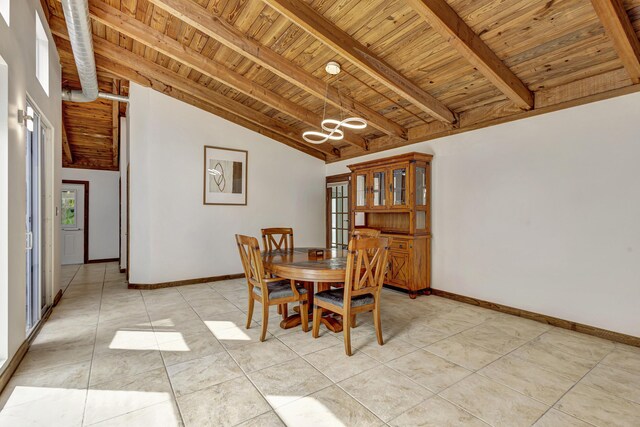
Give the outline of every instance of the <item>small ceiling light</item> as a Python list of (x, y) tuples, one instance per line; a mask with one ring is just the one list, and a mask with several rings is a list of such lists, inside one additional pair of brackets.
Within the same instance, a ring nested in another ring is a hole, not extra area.
[(334, 61), (329, 61), (331, 62), (328, 62), (325, 68), (326, 72), (331, 75), (336, 75), (340, 73), (341, 69), (340, 64)]
[[(305, 141), (314, 144), (321, 144), (327, 141), (332, 140), (336, 141), (344, 138), (344, 131), (340, 128), (345, 128), (357, 130), (363, 129), (367, 127), (367, 121), (358, 117), (350, 117), (339, 120), (326, 118), (326, 105), (328, 97), (328, 92), (329, 86), (327, 81), (327, 85), (323, 113), (323, 118), (321, 125), (323, 132), (317, 131), (305, 131), (302, 136)], [(330, 61), (325, 67), (325, 71), (332, 76), (338, 75), (341, 71), (340, 64), (334, 61)], [(338, 89), (338, 98), (341, 99), (340, 94)]]

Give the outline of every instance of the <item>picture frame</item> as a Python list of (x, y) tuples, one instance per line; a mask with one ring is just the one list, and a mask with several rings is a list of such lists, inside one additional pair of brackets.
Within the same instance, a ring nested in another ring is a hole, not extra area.
[(204, 168), (203, 205), (236, 205), (247, 206), (248, 168), (248, 151), (228, 148), (204, 145)]

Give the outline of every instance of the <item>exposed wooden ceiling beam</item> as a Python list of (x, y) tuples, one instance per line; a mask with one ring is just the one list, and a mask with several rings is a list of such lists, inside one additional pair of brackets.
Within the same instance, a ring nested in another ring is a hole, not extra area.
[[(119, 126), (119, 102), (112, 101), (112, 146), (113, 162), (113, 166), (119, 166)], [(113, 80), (113, 91), (115, 94), (119, 94), (119, 85), (117, 80)]]
[[(287, 81), (301, 88), (319, 98), (324, 99), (327, 91), (326, 83), (319, 79), (255, 40), (248, 37), (239, 30), (190, 0), (147, 0), (151, 3), (161, 8), (229, 48), (262, 66)], [(365, 119), (374, 127), (388, 134), (392, 134), (407, 139), (406, 129), (367, 106), (351, 98), (339, 93), (337, 89), (329, 86), (327, 97), (328, 102), (335, 106)]]
[[(303, 145), (297, 141), (283, 136), (271, 130), (258, 125), (241, 117), (207, 102), (201, 100), (164, 83), (150, 76), (146, 76), (138, 72), (117, 62), (96, 54), (96, 61), (98, 72), (107, 72), (118, 77), (132, 81), (143, 86), (151, 88), (173, 98), (209, 112), (224, 119), (237, 124), (258, 133), (322, 160), (327, 160), (327, 156), (323, 153), (307, 145)], [(57, 36), (54, 36), (61, 57), (67, 55), (72, 57), (71, 47), (68, 41), (62, 39)]]
[(614, 46), (631, 79), (634, 84), (640, 83), (640, 42), (628, 15), (621, 0), (592, 0), (593, 6), (598, 16)]
[(73, 163), (73, 158), (66, 131), (66, 126), (65, 128), (64, 120), (62, 120), (62, 141), (63, 153), (65, 157), (66, 163), (70, 163), (69, 164)]
[(534, 108), (534, 96), (528, 88), (457, 14), (444, 0), (405, 0), (416, 12), (426, 20), (431, 27), (441, 35), (468, 61), (520, 108), (527, 110)]
[[(93, 19), (193, 69), (215, 80), (294, 118), (310, 125), (318, 127), (320, 122), (319, 116), (284, 97), (266, 89), (238, 73), (216, 62), (159, 31), (152, 28), (140, 21), (123, 13), (118, 9), (99, 1), (90, 4), (90, 14)], [(353, 133), (348, 133), (343, 141), (364, 149), (368, 147), (365, 139)]]
[[(151, 79), (162, 82), (165, 86), (164, 91), (169, 91), (174, 88), (225, 110), (292, 140), (296, 140), (300, 136), (298, 131), (283, 123), (229, 98), (209, 88), (177, 74), (157, 64), (105, 40), (96, 37), (93, 41), (95, 53), (122, 65), (127, 68), (136, 71), (131, 75), (124, 75), (108, 70), (122, 78), (130, 80), (142, 85), (148, 86)], [(327, 143), (315, 145), (299, 142), (297, 146), (307, 146), (330, 157), (339, 157), (339, 150)], [(52, 33), (68, 41), (65, 22), (61, 19), (53, 16), (49, 22)]]
[[(409, 129), (409, 141), (399, 141), (388, 136), (377, 138), (370, 141), (370, 151), (374, 153), (406, 145), (422, 142), (486, 127), (535, 116), (627, 94), (640, 92), (640, 84), (633, 84), (626, 71), (621, 68), (535, 92), (536, 108), (528, 111), (521, 110), (508, 100), (503, 100), (469, 109), (459, 115), (459, 128), (446, 128), (442, 122), (434, 122)], [(347, 146), (342, 152), (341, 160), (359, 156), (363, 154)]]
[(345, 58), (385, 86), (406, 99), (425, 112), (439, 120), (448, 123), (454, 123), (456, 118), (453, 112), (437, 99), (409, 80), (371, 50), (354, 39), (348, 34), (319, 14), (303, 1), (295, 0), (263, 0), (263, 1), (313, 36), (324, 43), (337, 53)]

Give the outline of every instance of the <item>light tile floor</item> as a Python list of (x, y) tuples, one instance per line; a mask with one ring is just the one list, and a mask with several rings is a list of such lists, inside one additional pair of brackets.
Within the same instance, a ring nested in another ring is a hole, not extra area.
[(300, 329), (281, 330), (275, 310), (271, 312), (268, 340), (263, 343), (258, 342), (260, 315), (257, 309), (251, 329), (245, 330), (246, 283), (238, 280), (149, 291), (130, 290), (115, 264), (64, 267), (66, 291), (0, 398), (0, 426), (40, 425), (45, 426), (218, 426), (233, 425), (258, 426), (300, 425), (483, 426), (640, 426), (640, 348), (631, 347), (432, 296), (410, 300), (407, 295), (384, 289), (382, 319), (385, 346), (377, 346), (370, 314), (359, 316), (359, 325), (352, 333), (354, 356), (344, 356), (342, 337), (321, 328), (321, 337), (315, 340)]

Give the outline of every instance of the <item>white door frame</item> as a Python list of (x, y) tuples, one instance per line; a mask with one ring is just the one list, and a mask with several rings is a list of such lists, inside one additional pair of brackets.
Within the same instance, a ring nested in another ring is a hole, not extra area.
[(83, 208), (84, 214), (84, 225), (83, 234), (84, 246), (83, 263), (88, 264), (89, 246), (88, 248), (89, 240), (89, 181), (75, 180), (62, 180), (62, 184), (84, 185), (84, 204)]

